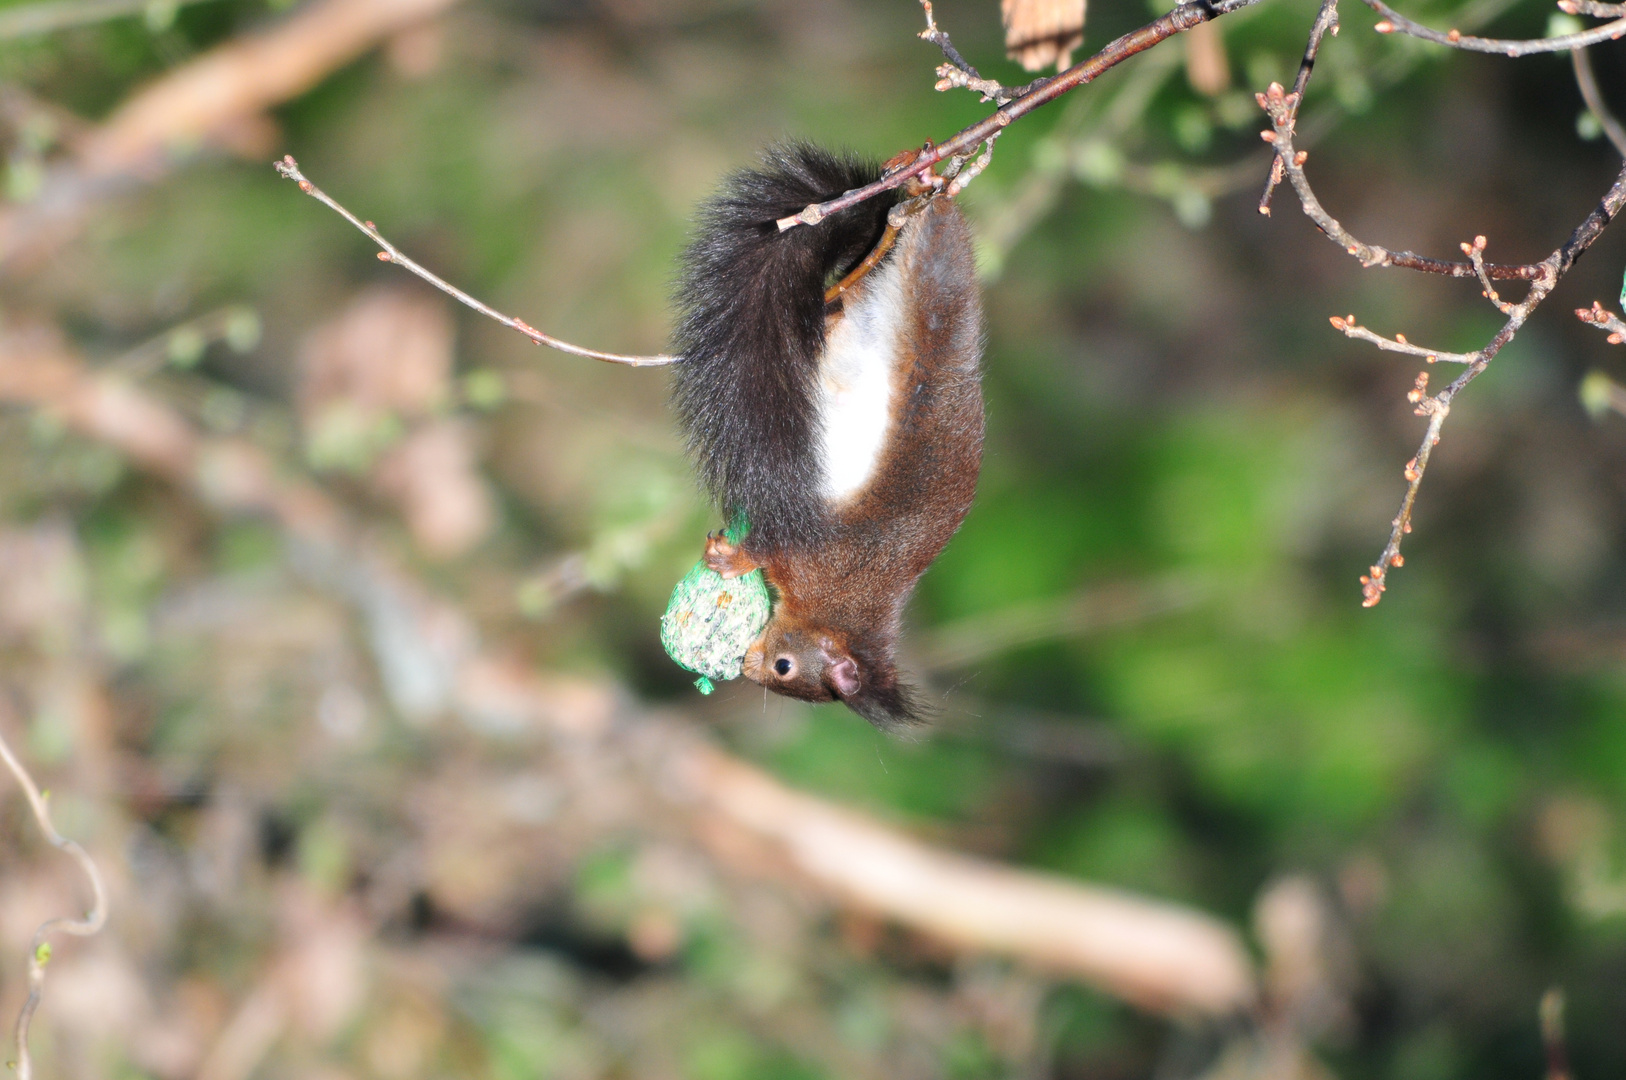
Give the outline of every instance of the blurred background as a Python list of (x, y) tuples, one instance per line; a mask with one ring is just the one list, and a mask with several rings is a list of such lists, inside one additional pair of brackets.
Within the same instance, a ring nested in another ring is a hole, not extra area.
[[(658, 647), (658, 616), (716, 520), (694, 488), (664, 405), (666, 377), (542, 351), (376, 259), (368, 241), (269, 168), (280, 154), (430, 267), (504, 310), (576, 343), (636, 353), (664, 348), (673, 265), (695, 203), (772, 139), (802, 137), (885, 158), (985, 115), (971, 93), (939, 94), (914, 0), (52, 0), (0, 8), (0, 724), (108, 878), (113, 915), (99, 938), (58, 941), (32, 1043), (42, 1076), (130, 1078), (1095, 1078), (1227, 1076), (1532, 1080), (1544, 1072), (1537, 1001), (1562, 987), (1577, 1076), (1613, 1075), (1626, 1055), (1626, 548), (1621, 537), (1626, 481), (1625, 357), (1570, 311), (1617, 295), (1626, 231), (1609, 232), (1452, 411), (1386, 599), (1363, 611), (1358, 580), (1383, 545), (1422, 426), (1405, 399), (1420, 365), (1348, 340), (1327, 325), (1334, 313), (1445, 350), (1477, 349), (1502, 322), (1472, 284), (1358, 267), (1278, 193), (1272, 218), (1254, 208), (1268, 165), (1254, 92), (1293, 75), (1316, 5), (1272, 0), (1157, 48), (1010, 128), (964, 200), (986, 279), (988, 448), (977, 505), (912, 602), (904, 650), (941, 714), (913, 741), (884, 737), (841, 708), (808, 708), (736, 682), (703, 699)], [(1300, 129), (1322, 201), (1363, 240), (1446, 258), (1479, 232), (1497, 262), (1540, 260), (1589, 212), (1619, 169), (1561, 54), (1510, 62), (1372, 34), (1373, 13), (1351, 3), (1316, 72)], [(1160, 1002), (1038, 951), (950, 940), (807, 871), (775, 809), (719, 811), (731, 775), (766, 781), (898, 838), (1200, 914), (1262, 989), (1253, 1010)], [(86, 904), (86, 887), (9, 793), (0, 806), (0, 1012), (15, 1014), (33, 927)], [(1014, 84), (994, 0), (940, 0), (937, 19), (984, 74)], [(1534, 0), (1409, 6), (1432, 25), (1540, 37), (1554, 9)], [(1135, 0), (1095, 0), (1086, 52), (1160, 12)], [(1619, 46), (1593, 50), (1605, 96), (1626, 103)]]

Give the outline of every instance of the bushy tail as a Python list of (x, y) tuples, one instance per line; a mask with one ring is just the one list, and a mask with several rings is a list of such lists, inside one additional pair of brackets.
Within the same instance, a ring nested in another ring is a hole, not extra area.
[(781, 233), (775, 220), (878, 179), (880, 167), (797, 142), (770, 147), (760, 168), (735, 172), (699, 211), (695, 237), (683, 255), (676, 300), (681, 315), (673, 350), (683, 358), (674, 368), (674, 405), (701, 479), (718, 500), (728, 522), (744, 513), (759, 544), (788, 545), (815, 537), (823, 526), (815, 387), (816, 365), (824, 344), (825, 305), (822, 297), (829, 279), (852, 268), (877, 243), (896, 197), (889, 193), (838, 213), (816, 226), (799, 226)]

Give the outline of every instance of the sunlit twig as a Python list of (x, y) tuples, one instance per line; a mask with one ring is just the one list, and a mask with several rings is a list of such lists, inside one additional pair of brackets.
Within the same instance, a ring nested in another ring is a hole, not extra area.
[(52, 956), (48, 936), (57, 931), (81, 937), (93, 935), (101, 929), (107, 918), (107, 896), (101, 875), (94, 862), (78, 843), (61, 835), (53, 824), (45, 796), (40, 791), (27, 769), (14, 754), (4, 736), (0, 733), (0, 755), (25, 794), (37, 824), (48, 841), (74, 859), (90, 882), (94, 898), (91, 911), (82, 918), (54, 917), (39, 925), (31, 941), (28, 964), (29, 993), (20, 1011), (15, 1028), (17, 1050), (16, 1071), (19, 1080), (31, 1080), (32, 1068), (28, 1039), (32, 1019), (42, 999), (46, 966)]
[(1567, 51), (1621, 38), (1626, 35), (1626, 18), (1619, 18), (1615, 21), (1582, 32), (1537, 39), (1494, 39), (1465, 35), (1457, 29), (1442, 32), (1424, 26), (1402, 15), (1381, 0), (1362, 0), (1383, 17), (1374, 28), (1380, 33), (1400, 33), (1449, 47), (1470, 51), (1501, 54), (1512, 58), (1540, 53)]
[(965, 156), (1022, 116), (1080, 86), (1090, 82), (1123, 61), (1201, 23), (1250, 6), (1259, 0), (1214, 0), (1210, 2), (1183, 4), (1164, 16), (1114, 40), (1096, 54), (1053, 77), (1036, 81), (990, 116), (964, 129), (941, 144), (924, 146), (913, 162), (868, 185), (847, 192), (835, 199), (811, 205), (776, 222), (781, 231), (802, 225), (814, 225), (828, 216), (923, 177), (930, 179), (930, 172), (939, 162)]
[(372, 222), (361, 220), (306, 178), (290, 154), (273, 165), (279, 174), (298, 183), (300, 189), (338, 213), (380, 247), (379, 260), (395, 263), (472, 309), (524, 335), (537, 343), (566, 353), (632, 367), (662, 366), (676, 362), (681, 358), (665, 354), (647, 355), (626, 355), (592, 350), (569, 343), (538, 330), (522, 320), (501, 313), (447, 282), (408, 257), (382, 236)]
[[(1468, 263), (1449, 263), (1407, 255), (1404, 262), (1386, 249), (1359, 240), (1326, 211), (1315, 194), (1303, 169), (1308, 155), (1293, 145), (1298, 97), (1275, 82), (1256, 98), (1272, 122), (1262, 136), (1276, 151), (1275, 169), (1280, 171), (1298, 195), (1304, 211), (1322, 232), (1365, 266), (1404, 266), (1478, 278), (1486, 297), (1507, 320), (1485, 346), (1474, 353), (1449, 355), (1466, 369), (1448, 385), (1430, 396), (1423, 396), (1423, 379), (1409, 396), (1418, 415), (1427, 417), (1429, 422), (1418, 451), (1403, 470), (1408, 486), (1381, 555), (1361, 579), (1364, 606), (1374, 606), (1382, 599), (1389, 569), (1402, 565), (1401, 543), (1412, 527), (1412, 513), (1423, 476), (1455, 396), (1484, 370), (1580, 257), (1626, 204), (1626, 165), (1595, 208), (1562, 245), (1541, 262), (1525, 267), (1498, 268), (1483, 261), (1487, 241), (1483, 235), (1461, 246)], [(1399, 339), (1383, 339), (1348, 320), (1334, 318), (1333, 325), (1347, 335), (1373, 341), (1382, 348), (1416, 355), (1419, 348)], [(1531, 283), (1523, 302), (1502, 301), (1491, 279), (1522, 278)], [(1448, 355), (1432, 350), (1421, 350), (1425, 356), (1444, 360)]]

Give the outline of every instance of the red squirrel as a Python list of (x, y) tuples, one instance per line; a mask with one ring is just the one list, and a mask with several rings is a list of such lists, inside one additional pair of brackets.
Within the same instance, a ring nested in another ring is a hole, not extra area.
[[(970, 508), (980, 467), (984, 420), (980, 383), (982, 314), (968, 227), (952, 201), (927, 195), (914, 204), (886, 250), (888, 215), (902, 197), (895, 191), (830, 216), (819, 224), (779, 231), (776, 220), (880, 178), (881, 168), (798, 143), (771, 148), (761, 168), (735, 173), (700, 210), (697, 236), (682, 256), (673, 403), (699, 474), (730, 522), (745, 518), (750, 531), (737, 546), (717, 534), (708, 539), (704, 561), (727, 579), (761, 567), (776, 596), (770, 622), (743, 660), (743, 674), (777, 693), (812, 702), (839, 700), (882, 729), (919, 723), (925, 713), (918, 692), (901, 679), (894, 660), (903, 609), (919, 578), (942, 550)], [(858, 277), (855, 268), (877, 250), (885, 253)]]

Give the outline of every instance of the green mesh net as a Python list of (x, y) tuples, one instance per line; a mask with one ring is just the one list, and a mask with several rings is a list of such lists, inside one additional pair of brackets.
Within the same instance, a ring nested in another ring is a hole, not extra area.
[[(770, 618), (771, 598), (761, 569), (727, 581), (700, 561), (676, 586), (661, 622), (661, 641), (669, 656), (681, 666), (700, 675), (695, 684), (704, 695), (713, 692), (713, 679), (728, 680), (739, 677), (746, 649), (761, 633)], [(724, 531), (730, 542), (738, 544), (747, 530), (741, 525)]]

